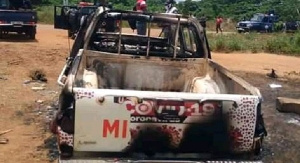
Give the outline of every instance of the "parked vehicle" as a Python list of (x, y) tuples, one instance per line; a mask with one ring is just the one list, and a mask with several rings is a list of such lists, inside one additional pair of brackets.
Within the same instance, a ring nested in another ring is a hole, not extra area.
[(298, 21), (288, 21), (284, 23), (283, 27), (285, 32), (295, 32), (299, 30), (299, 28), (300, 28), (298, 23), (296, 22)]
[[(68, 29), (68, 37), (70, 37), (74, 40), (79, 29), (83, 19), (94, 12), (98, 7), (103, 5), (96, 3), (80, 2), (79, 5), (69, 6), (55, 6), (54, 11), (55, 17), (55, 21), (54, 28), (61, 29)], [(115, 27), (110, 27), (113, 28), (117, 28)], [(116, 24), (113, 25), (116, 26)]]
[[(7, 0), (0, 0), (0, 5), (1, 3), (0, 10), (0, 39), (4, 35), (13, 32), (20, 34), (25, 34), (31, 39), (35, 39), (36, 32), (37, 14), (36, 12), (32, 10), (30, 5), (28, 5), (21, 3), (21, 4)], [(22, 1), (16, 1), (19, 2), (24, 2)]]
[[(100, 7), (95, 13), (87, 18), (81, 27), (76, 38), (69, 58), (58, 79), (58, 83), (62, 86), (59, 102), (59, 110), (51, 125), (51, 131), (57, 135), (60, 158), (59, 162), (109, 162), (113, 160), (120, 162), (170, 162), (194, 160), (209, 160), (221, 157), (245, 155), (249, 160), (253, 154), (259, 155), (262, 145), (263, 139), (266, 135), (261, 109), (262, 98), (259, 90), (212, 60), (209, 47), (204, 29), (196, 18), (187, 17), (180, 15), (149, 13), (142, 13), (131, 11), (108, 10), (107, 8)], [(147, 35), (139, 35), (132, 33), (126, 33), (121, 29), (124, 22), (131, 19), (146, 22), (148, 30)], [(120, 31), (109, 31), (103, 25), (107, 18), (116, 21), (120, 21)]]
[(255, 31), (258, 32), (273, 32), (274, 30), (274, 23), (278, 21), (278, 16), (271, 14), (267, 14), (257, 13), (259, 14), (254, 14), (252, 18), (250, 20), (246, 21), (241, 21), (237, 23), (236, 28), (238, 32), (238, 33)]

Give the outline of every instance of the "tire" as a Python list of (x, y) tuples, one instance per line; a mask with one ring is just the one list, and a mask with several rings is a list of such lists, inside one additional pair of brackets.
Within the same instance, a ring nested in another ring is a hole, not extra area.
[(36, 39), (35, 34), (36, 36), (36, 29), (37, 28), (33, 27), (32, 28), (28, 30), (26, 34), (29, 36), (29, 39), (34, 40)]
[(35, 35), (37, 34), (30, 34), (29, 37), (31, 40), (35, 40), (36, 39)]
[(254, 156), (255, 155), (260, 155), (261, 151), (262, 151), (262, 147), (263, 139), (260, 140), (255, 142)]

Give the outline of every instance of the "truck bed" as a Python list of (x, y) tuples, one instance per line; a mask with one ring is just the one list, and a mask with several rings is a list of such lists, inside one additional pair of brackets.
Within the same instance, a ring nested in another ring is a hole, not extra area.
[(177, 92), (203, 93), (222, 94), (260, 95), (258, 90), (234, 75), (221, 66), (210, 60), (201, 58), (185, 59), (175, 59), (154, 57), (150, 58), (139, 56), (135, 58), (130, 55), (113, 55), (109, 53), (92, 51), (83, 51), (81, 66), (80, 64), (76, 77), (76, 87), (86, 88), (105, 89), (137, 90), (146, 91)]

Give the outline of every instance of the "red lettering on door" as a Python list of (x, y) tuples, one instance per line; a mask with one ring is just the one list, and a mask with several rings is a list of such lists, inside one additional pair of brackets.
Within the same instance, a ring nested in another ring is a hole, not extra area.
[(127, 130), (128, 122), (129, 121), (125, 120), (123, 122), (122, 134), (122, 138), (126, 138)]
[[(119, 120), (114, 120), (111, 124), (109, 120), (105, 119), (104, 121), (103, 119), (103, 136), (104, 138), (108, 137), (109, 134), (114, 134), (114, 138), (118, 138), (120, 137), (119, 133), (122, 133), (122, 138), (126, 138), (127, 133), (128, 121), (126, 120), (121, 121)], [(122, 125), (119, 124), (122, 123)]]

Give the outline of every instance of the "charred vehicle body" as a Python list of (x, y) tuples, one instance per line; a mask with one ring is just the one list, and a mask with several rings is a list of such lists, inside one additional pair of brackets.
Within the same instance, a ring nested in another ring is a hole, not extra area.
[[(210, 50), (204, 30), (197, 19), (178, 15), (143, 13), (128, 11), (108, 10), (101, 6), (94, 14), (87, 18), (81, 27), (76, 38), (69, 58), (58, 79), (58, 83), (62, 86), (59, 102), (59, 110), (51, 126), (51, 131), (57, 135), (59, 148), (61, 156), (59, 162), (96, 161), (108, 162), (117, 158), (118, 162), (175, 162), (179, 160), (196, 160), (222, 158), (245, 155), (248, 159), (261, 151), (263, 139), (266, 135), (261, 109), (262, 98), (259, 90), (215, 62), (211, 59)], [(122, 24), (132, 19), (147, 22), (147, 35), (141, 35), (123, 32)], [(115, 21), (120, 21), (120, 31), (107, 31), (103, 24), (108, 18)]]
[(16, 33), (21, 34), (25, 33), (30, 39), (35, 39), (36, 32), (37, 14), (36, 12), (32, 10), (32, 6), (28, 0), (24, 1), (10, 0), (0, 0), (0, 39), (5, 34), (7, 34), (11, 32), (15, 32)]

